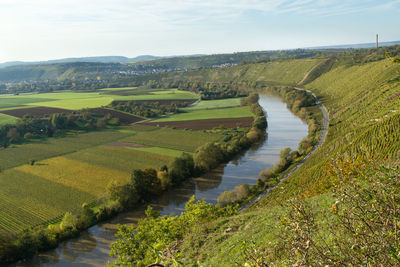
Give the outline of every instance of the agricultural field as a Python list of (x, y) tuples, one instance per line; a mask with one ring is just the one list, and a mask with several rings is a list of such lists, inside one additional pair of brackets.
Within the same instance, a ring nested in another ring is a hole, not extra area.
[[(108, 88), (102, 89), (97, 92), (78, 92), (66, 91), (54, 93), (32, 94), (14, 96), (0, 96), (0, 113), (19, 118), (23, 117), (25, 114), (38, 115), (45, 115), (52, 114), (56, 112), (61, 112), (65, 113), (69, 110), (78, 110), (86, 108), (97, 108), (108, 105), (115, 100), (127, 101), (132, 100), (165, 100), (169, 101), (174, 100), (182, 100), (195, 101), (199, 97), (193, 93), (174, 89), (168, 90), (138, 89), (134, 87), (126, 88)], [(5, 124), (13, 121), (10, 117), (4, 116), (0, 116), (0, 124)]]
[(69, 133), (66, 137), (54, 138), (49, 138), (45, 140), (32, 141), (32, 142), (20, 145), (12, 145), (5, 149), (0, 149), (0, 169), (3, 170), (26, 164), (31, 160), (40, 160), (65, 154), (74, 152), (80, 150), (109, 143), (131, 135), (133, 133), (129, 132), (107, 130), (100, 131), (85, 133)]
[(163, 127), (172, 127), (180, 129), (203, 130), (208, 130), (220, 127), (229, 128), (233, 128), (240, 127), (238, 128), (247, 127), (251, 127), (253, 121), (253, 117), (245, 117), (241, 118), (235, 118), (213, 119), (191, 120), (178, 121), (160, 122), (145, 122), (142, 124)]
[(213, 119), (234, 118), (253, 117), (254, 115), (248, 106), (241, 107), (224, 108), (216, 109), (201, 109), (183, 113), (178, 113), (165, 118), (163, 118), (153, 121), (156, 122), (162, 122), (179, 121), (192, 120)]
[(172, 90), (152, 91), (151, 91), (145, 94), (132, 95), (126, 96), (114, 96), (115, 100), (189, 100), (196, 99), (200, 98), (194, 93), (186, 91), (183, 91), (175, 89), (170, 89)]
[(17, 120), (17, 118), (16, 117), (4, 114), (1, 114), (0, 112), (0, 126), (6, 124), (12, 124), (16, 122)]
[[(161, 99), (158, 99), (154, 100), (129, 100), (132, 101), (138, 104), (143, 104), (158, 103), (164, 105), (177, 104), (181, 104), (185, 103), (191, 105), (189, 104), (193, 104), (199, 100), (197, 99), (184, 99), (178, 100), (174, 99), (170, 100)], [(116, 100), (112, 102), (115, 104), (125, 104), (130, 101), (128, 100)]]
[(185, 152), (195, 152), (196, 148), (206, 143), (213, 141), (216, 137), (221, 138), (222, 136), (213, 134), (213, 135), (203, 132), (196, 132), (195, 138), (193, 138), (193, 131), (180, 130), (178, 131), (173, 129), (165, 128), (159, 128), (156, 130), (139, 133), (120, 140), (123, 142), (130, 142), (147, 146), (167, 148)]
[(117, 88), (106, 88), (100, 89), (100, 91), (107, 92), (119, 91), (134, 90), (138, 88), (136, 87), (119, 87)]
[(240, 102), (242, 98), (230, 98), (226, 99), (212, 100), (201, 101), (197, 103), (196, 104), (186, 108), (181, 109), (187, 111), (206, 109), (213, 109), (220, 108), (235, 107), (240, 106)]
[(77, 109), (91, 107), (93, 112), (100, 115), (110, 114), (123, 122), (136, 124), (101, 131), (89, 132), (66, 132), (64, 136), (38, 140), (31, 140), (27, 143), (11, 146), (0, 151), (0, 230), (15, 232), (54, 220), (67, 212), (75, 209), (85, 202), (90, 203), (104, 196), (108, 185), (113, 181), (119, 184), (129, 182), (133, 169), (157, 168), (170, 163), (184, 152), (193, 154), (200, 145), (221, 139), (224, 135), (203, 131), (181, 130), (157, 126), (157, 124), (177, 123), (176, 128), (197, 128), (192, 125), (200, 126), (199, 130), (210, 129), (221, 125), (227, 127), (250, 126), (253, 120), (253, 115), (248, 106), (240, 107), (240, 98), (199, 102), (179, 113), (154, 122), (139, 123), (144, 119), (130, 114), (100, 107), (114, 101), (164, 101), (165, 103), (184, 102), (195, 103), (199, 97), (194, 93), (177, 90), (149, 90), (145, 93), (143, 88), (107, 88), (94, 93), (68, 92), (0, 97), (0, 123), (13, 122), (29, 113), (33, 115), (45, 115), (55, 113), (67, 113)]
[(43, 102), (52, 101), (53, 99), (45, 97), (36, 97), (40, 94), (35, 94), (33, 95), (10, 96), (1, 96), (0, 99), (0, 108), (13, 107), (17, 107), (22, 105), (38, 103)]
[(24, 107), (25, 108), (13, 109), (1, 110), (0, 112), (5, 115), (12, 116), (12, 117), (21, 118), (25, 116), (23, 115), (29, 114), (33, 116), (41, 116), (55, 114), (55, 113), (64, 114), (70, 113), (73, 111), (71, 110), (58, 108), (44, 107), (32, 107), (28, 108)]
[[(222, 135), (197, 131), (177, 130), (138, 125), (132, 125), (113, 130), (76, 134), (62, 138), (54, 138), (11, 147), (0, 150), (0, 162), (2, 171), (0, 175), (0, 230), (15, 232), (49, 221), (61, 216), (67, 211), (73, 210), (85, 202), (90, 203), (104, 195), (107, 186), (113, 181), (122, 184), (128, 182), (132, 171), (137, 168), (158, 168), (164, 165), (168, 165), (176, 156), (180, 156), (183, 152), (192, 153), (204, 143), (220, 139)], [(32, 159), (36, 160), (34, 164), (30, 164)]]

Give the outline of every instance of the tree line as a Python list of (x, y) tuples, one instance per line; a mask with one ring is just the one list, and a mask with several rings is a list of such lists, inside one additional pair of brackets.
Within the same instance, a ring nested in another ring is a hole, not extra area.
[(82, 111), (77, 111), (67, 114), (58, 113), (47, 116), (38, 117), (38, 116), (25, 115), (22, 119), (17, 121), (16, 125), (10, 124), (0, 126), (0, 143), (3, 148), (7, 148), (10, 144), (19, 143), (35, 139), (51, 137), (67, 130), (92, 130), (105, 128), (108, 125), (115, 126), (120, 124), (118, 118), (114, 118), (109, 115), (101, 116), (92, 114), (89, 110), (80, 110)]
[(159, 117), (163, 115), (174, 113), (178, 113), (180, 108), (187, 106), (189, 102), (180, 102), (165, 104), (161, 102), (154, 102), (142, 103), (134, 101), (128, 101), (124, 103), (117, 101), (113, 101), (111, 104), (111, 108), (121, 111), (130, 113), (139, 116), (148, 118), (152, 118)]

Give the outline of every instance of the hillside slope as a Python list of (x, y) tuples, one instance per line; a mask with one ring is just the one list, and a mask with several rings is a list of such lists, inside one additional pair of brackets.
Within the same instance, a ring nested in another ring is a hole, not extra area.
[[(400, 132), (400, 86), (399, 81), (400, 67), (389, 60), (351, 66), (338, 66), (305, 86), (316, 94), (328, 109), (330, 114), (330, 127), (326, 142), (301, 168), (268, 195), (246, 211), (232, 217), (219, 219), (199, 226), (184, 238), (179, 250), (185, 263), (200, 261), (203, 265), (230, 266), (250, 261), (255, 257), (265, 258), (276, 264), (292, 264), (296, 259), (293, 255), (300, 255), (301, 249), (292, 247), (292, 252), (284, 248), (290, 240), (304, 247), (308, 245), (283, 234), (294, 233), (287, 230), (288, 220), (296, 223), (297, 228), (308, 224), (298, 224), (297, 218), (303, 218), (303, 209), (299, 209), (294, 217), (289, 216), (302, 200), (288, 205), (286, 201), (291, 198), (305, 199), (306, 210), (314, 214), (314, 228), (307, 228), (309, 232), (330, 246), (335, 246), (334, 240), (341, 235), (328, 227), (335, 221), (332, 208), (338, 196), (331, 191), (344, 183), (344, 187), (350, 181), (364, 181), (366, 187), (374, 185), (374, 177), (383, 177), (380, 183), (385, 184), (391, 176), (399, 175), (400, 170), (391, 170), (389, 177), (385, 170), (381, 172), (375, 168), (381, 165), (392, 166), (399, 162)], [(355, 193), (360, 189), (354, 184)], [(379, 207), (379, 202), (373, 202)]]

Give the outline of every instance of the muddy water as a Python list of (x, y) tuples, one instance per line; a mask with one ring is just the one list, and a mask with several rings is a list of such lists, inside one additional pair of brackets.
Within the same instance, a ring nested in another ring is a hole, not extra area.
[[(216, 203), (216, 199), (223, 191), (232, 190), (236, 185), (244, 183), (255, 184), (260, 171), (279, 162), (279, 153), (285, 146), (296, 150), (298, 144), (307, 134), (307, 125), (289, 111), (281, 100), (273, 96), (260, 95), (260, 104), (268, 113), (268, 128), (265, 140), (255, 145), (249, 150), (230, 162), (201, 177), (188, 180), (178, 188), (170, 191), (153, 201), (152, 206), (163, 214), (179, 214), (184, 208), (185, 203), (193, 194), (199, 199), (205, 199), (212, 203)], [(57, 249), (39, 255), (29, 260), (13, 266), (105, 266), (109, 260), (110, 243), (114, 240), (114, 234), (118, 224), (135, 223), (140, 218), (144, 216), (144, 205), (134, 211), (122, 214), (110, 221), (92, 227), (83, 233), (77, 238), (61, 243)]]

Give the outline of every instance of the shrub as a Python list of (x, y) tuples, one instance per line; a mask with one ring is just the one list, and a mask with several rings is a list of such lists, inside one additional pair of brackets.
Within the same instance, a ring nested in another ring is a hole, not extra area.
[(249, 186), (248, 184), (242, 184), (235, 186), (235, 188), (234, 189), (236, 193), (238, 199), (241, 199), (247, 196), (249, 192), (250, 187)]
[(223, 206), (226, 206), (233, 203), (234, 202), (238, 199), (236, 192), (230, 191), (224, 191), (217, 199), (218, 203)]

